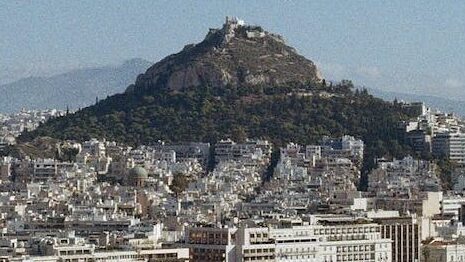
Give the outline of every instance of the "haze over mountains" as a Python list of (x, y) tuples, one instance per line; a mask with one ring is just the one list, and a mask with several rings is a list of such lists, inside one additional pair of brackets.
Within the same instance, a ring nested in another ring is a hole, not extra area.
[(0, 86), (0, 112), (13, 112), (18, 111), (22, 108), (33, 109), (55, 108), (64, 110), (67, 106), (72, 109), (78, 109), (95, 103), (96, 97), (102, 99), (110, 95), (123, 92), (128, 85), (134, 82), (138, 74), (145, 71), (152, 63), (145, 60), (136, 58), (126, 61), (120, 65), (73, 70), (69, 72), (49, 77), (32, 77), (26, 78)]
[[(286, 74), (279, 75), (285, 68), (294, 73), (291, 77), (299, 82), (311, 81), (321, 77), (315, 66), (312, 62), (297, 54), (294, 49), (283, 44), (282, 38), (274, 34), (268, 34), (263, 39), (272, 38), (274, 41), (263, 41), (268, 44), (268, 51), (274, 48), (273, 55), (268, 54), (245, 38), (236, 37), (225, 54), (221, 46), (226, 39), (232, 36), (234, 29), (229, 28), (225, 35), (219, 30), (211, 30), (203, 42), (196, 45), (186, 45), (183, 52), (169, 56), (153, 66), (151, 62), (138, 58), (128, 60), (120, 65), (78, 69), (48, 77), (28, 77), (9, 83), (0, 85), (0, 112), (11, 112), (18, 111), (22, 108), (33, 109), (55, 108), (62, 109), (68, 107), (72, 109), (82, 108), (94, 104), (97, 97), (101, 99), (127, 90), (131, 91), (134, 86), (163, 85), (170, 89), (184, 89), (188, 87), (203, 84), (206, 78), (214, 86), (253, 84), (279, 84), (287, 81)], [(465, 101), (436, 96), (387, 91), (377, 88), (367, 88), (372, 94), (386, 100), (423, 101), (432, 108), (447, 112), (453, 112), (465, 117)], [(253, 27), (255, 34), (266, 34), (261, 27)], [(238, 34), (251, 34), (252, 30), (242, 30)], [(304, 67), (299, 67), (300, 61), (307, 61)], [(310, 70), (314, 73), (306, 75)]]
[[(136, 77), (152, 65), (152, 63), (144, 59), (136, 58), (126, 61), (118, 66), (110, 67), (112, 66), (79, 69), (48, 77), (31, 77), (18, 80), (8, 84), (0, 85), (0, 112), (16, 112), (22, 108), (31, 109), (57, 108), (64, 109), (67, 105), (72, 109), (81, 108), (95, 103), (95, 97), (102, 99), (109, 95), (124, 92), (127, 87), (135, 81)], [(436, 96), (387, 91), (374, 88), (367, 88), (374, 96), (390, 101), (396, 99), (410, 102), (415, 101), (424, 101), (429, 107), (445, 112), (453, 112), (465, 117), (465, 101), (457, 100)], [(71, 93), (63, 96), (68, 91)]]
[[(79, 69), (48, 77), (29, 77), (8, 84), (0, 85), (0, 112), (11, 112), (18, 111), (22, 108), (35, 109), (54, 108), (63, 109), (67, 107), (74, 109), (81, 108), (94, 104), (97, 97), (101, 99), (114, 94), (133, 90), (134, 86), (142, 87), (162, 85), (169, 89), (180, 90), (206, 84), (218, 87), (232, 86), (237, 87), (247, 84), (255, 85), (259, 84), (278, 85), (291, 81), (303, 83), (320, 79), (321, 77), (313, 62), (297, 54), (293, 48), (285, 45), (282, 38), (275, 34), (270, 34), (257, 25), (244, 30), (235, 31), (235, 27), (224, 30), (212, 29), (201, 43), (194, 45), (186, 45), (182, 52), (167, 57), (155, 65), (143, 59), (131, 59), (118, 66), (109, 66)], [(388, 100), (423, 101), (430, 107), (446, 112), (454, 112), (465, 117), (465, 102), (458, 100), (435, 96), (386, 91), (381, 89), (368, 88), (375, 96)], [(264, 35), (255, 41), (242, 37), (234, 37), (236, 33), (239, 36)], [(228, 47), (224, 49), (225, 43), (231, 40)], [(259, 41), (263, 45), (256, 45)]]
[(401, 100), (408, 102), (412, 102), (421, 101), (425, 103), (430, 108), (438, 110), (442, 112), (451, 113), (449, 112), (455, 113), (465, 118), (465, 101), (444, 98), (442, 97), (428, 95), (414, 94), (397, 92), (387, 91), (382, 90), (373, 88), (367, 88), (373, 95), (381, 98), (388, 101), (393, 101), (394, 99)]
[[(152, 65), (152, 63), (143, 59), (137, 58), (126, 61), (118, 66), (110, 67), (112, 66), (79, 69), (48, 77), (31, 77), (18, 80), (8, 84), (0, 85), (0, 92), (2, 92), (2, 96), (0, 96), (0, 112), (16, 112), (22, 108), (31, 109), (58, 108), (63, 110), (67, 105), (72, 109), (81, 108), (95, 103), (95, 97), (102, 99), (109, 95), (124, 92), (127, 87), (134, 82), (137, 76)], [(390, 101), (395, 99), (402, 100), (409, 102), (418, 101), (424, 101), (429, 107), (445, 112), (453, 112), (465, 117), (465, 101), (457, 100), (436, 96), (405, 93), (400, 92), (386, 91), (374, 88), (367, 88), (374, 96)], [(67, 91), (65, 87), (69, 88), (70, 93), (64, 96), (60, 95)], [(33, 96), (24, 94), (37, 94)], [(42, 101), (46, 101), (45, 105)]]

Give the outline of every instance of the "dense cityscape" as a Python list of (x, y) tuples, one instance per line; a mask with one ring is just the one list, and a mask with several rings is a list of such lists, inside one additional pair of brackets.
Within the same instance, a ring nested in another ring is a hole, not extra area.
[[(460, 116), (433, 108), (421, 101), (383, 100), (370, 95), (366, 88), (356, 87), (350, 80), (332, 81), (323, 78), (315, 63), (298, 54), (281, 36), (264, 30), (261, 26), (249, 25), (235, 17), (227, 17), (221, 28), (210, 29), (202, 42), (187, 45), (178, 53), (169, 56), (140, 73), (124, 92), (110, 95), (81, 109), (22, 109), (18, 112), (0, 113), (0, 261), (61, 262), (95, 261), (214, 262), (264, 261), (327, 262), (349, 261), (404, 262), (465, 261), (465, 120)], [(123, 74), (119, 68), (101, 75)], [(111, 76), (111, 81), (121, 83)]]
[[(237, 142), (227, 139), (211, 144), (194, 141), (174, 144), (159, 141), (151, 145), (127, 146), (111, 141), (93, 139), (83, 142), (65, 141), (63, 148), (76, 153), (69, 158), (27, 158), (3, 157), (0, 162), (1, 257), (9, 261), (95, 261), (145, 259), (156, 261), (418, 261), (438, 261), (437, 257), (465, 257), (464, 225), (465, 189), (465, 123), (454, 115), (430, 111), (423, 103), (404, 103), (404, 107), (417, 113), (417, 118), (398, 124), (416, 154), (402, 159), (376, 159), (376, 166), (369, 175), (366, 192), (358, 189), (364, 155), (364, 142), (348, 134), (341, 137), (324, 137), (320, 143), (312, 145), (287, 144), (274, 153), (270, 141), (253, 139)], [(15, 144), (15, 139), (24, 129), (33, 129), (48, 118), (65, 113), (56, 110), (24, 111), (16, 114), (2, 115), (2, 149)], [(449, 185), (436, 161), (419, 159), (419, 155), (429, 155), (437, 159), (446, 158), (455, 163), (449, 174)]]

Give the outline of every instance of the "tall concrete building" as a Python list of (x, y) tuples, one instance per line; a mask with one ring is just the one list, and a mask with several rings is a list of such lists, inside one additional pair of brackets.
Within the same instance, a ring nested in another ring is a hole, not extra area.
[(465, 133), (457, 132), (445, 132), (443, 133), (438, 133), (433, 139), (432, 145), (433, 154), (437, 157), (446, 157), (453, 161), (457, 162), (459, 164), (465, 164)]
[(192, 227), (187, 230), (186, 235), (186, 243), (182, 246), (185, 248), (189, 248), (190, 257), (190, 261), (231, 262), (240, 261), (236, 260), (235, 247), (236, 228), (226, 228), (204, 227)]
[(420, 226), (416, 218), (417, 217), (395, 217), (391, 218), (378, 218), (373, 220), (380, 225), (380, 230), (382, 238), (388, 238), (392, 240), (392, 262), (411, 262), (420, 261), (421, 253), (420, 251), (421, 247), (421, 233)]

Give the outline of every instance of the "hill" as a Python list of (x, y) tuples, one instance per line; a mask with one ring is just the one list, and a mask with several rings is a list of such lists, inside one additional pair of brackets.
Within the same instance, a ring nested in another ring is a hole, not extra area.
[(115, 67), (110, 66), (75, 70), (50, 77), (34, 77), (26, 78), (7, 84), (0, 86), (0, 112), (14, 112), (18, 111), (22, 108), (34, 109), (53, 108), (59, 108), (63, 109), (67, 106), (73, 109), (88, 106), (95, 102), (96, 97), (103, 98), (116, 93), (124, 91), (126, 87), (136, 79), (136, 76), (148, 68), (152, 63), (141, 59), (133, 59), (127, 61), (120, 65)]
[[(400, 156), (409, 152), (395, 129), (399, 120), (408, 118), (401, 107), (374, 97), (363, 91), (356, 90), (350, 81), (343, 81), (336, 85), (327, 85), (318, 75), (317, 69), (311, 61), (298, 55), (279, 38), (260, 29), (251, 38), (239, 32), (248, 32), (250, 27), (237, 26), (234, 36), (225, 33), (229, 31), (227, 23), (223, 28), (211, 31), (203, 42), (184, 49), (179, 53), (164, 59), (150, 68), (123, 94), (117, 94), (72, 114), (50, 120), (35, 131), (23, 134), (20, 139), (25, 142), (41, 136), (49, 136), (54, 138), (84, 140), (92, 137), (109, 139), (132, 144), (150, 144), (159, 140), (176, 142), (183, 141), (201, 141), (212, 142), (229, 137), (239, 141), (249, 137), (269, 139), (278, 146), (291, 141), (299, 143), (314, 143), (324, 135), (335, 136), (349, 134), (363, 139), (367, 146), (367, 167), (375, 156)], [(245, 74), (236, 78), (224, 78), (219, 82), (217, 73), (221, 71), (225, 75), (234, 75), (235, 69)], [(188, 77), (191, 68), (202, 68), (208, 65), (218, 71), (196, 71), (193, 78)], [(276, 51), (275, 46), (280, 46), (280, 50), (286, 50), (289, 55), (273, 57)], [(257, 52), (259, 57), (266, 56), (264, 63), (257, 63), (256, 58), (250, 58)], [(220, 49), (223, 55), (211, 55)], [(175, 81), (180, 74), (185, 81)], [(250, 81), (256, 77), (264, 81)], [(234, 64), (241, 62), (240, 67)]]
[(216, 88), (236, 88), (246, 86), (272, 86), (290, 83), (302, 83), (319, 81), (320, 77), (317, 68), (313, 62), (298, 54), (295, 49), (285, 44), (281, 36), (267, 32), (260, 27), (247, 25), (241, 20), (227, 18), (226, 22), (221, 29), (211, 29), (203, 41), (197, 44), (186, 45), (181, 52), (169, 56), (152, 66), (143, 74), (138, 77), (136, 83), (128, 89), (129, 92), (139, 89), (167, 89), (173, 91), (181, 91), (201, 86), (212, 86)]

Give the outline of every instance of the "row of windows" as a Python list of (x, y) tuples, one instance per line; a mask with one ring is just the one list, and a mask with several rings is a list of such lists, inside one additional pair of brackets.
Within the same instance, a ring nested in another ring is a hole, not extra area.
[(307, 259), (311, 258), (315, 259), (317, 257), (314, 255), (288, 255), (284, 254), (277, 257), (280, 259)]
[(364, 254), (346, 255), (337, 255), (337, 261), (355, 261), (362, 260), (375, 259), (375, 254), (373, 253), (371, 254)]
[[(67, 262), (71, 262), (86, 261), (90, 262), (95, 261), (102, 261), (113, 260), (128, 259), (135, 260), (141, 258), (137, 255), (124, 255), (120, 256), (110, 256), (102, 258), (87, 258), (81, 259), (76, 258), (74, 259), (65, 259), (62, 261)], [(177, 256), (176, 257), (177, 259)]]
[(340, 234), (361, 233), (378, 232), (380, 231), (379, 227), (357, 227), (353, 228), (349, 227), (350, 228), (328, 228), (322, 229), (324, 228), (319, 229), (315, 229), (314, 232), (315, 235), (323, 234), (327, 235), (328, 234)]
[(264, 233), (250, 233), (249, 238), (250, 236), (250, 240), (249, 240), (251, 244), (261, 244), (272, 243), (272, 239), (271, 241), (268, 236), (269, 236), (267, 232), (262, 232)]
[(273, 248), (266, 248), (260, 249), (261, 248), (257, 249), (246, 249), (244, 250), (244, 254), (249, 254), (260, 253), (264, 253), (273, 252), (276, 250)]
[(302, 243), (313, 242), (317, 242), (317, 239), (289, 239), (287, 240), (276, 240), (276, 243)]
[(289, 253), (307, 253), (312, 252), (312, 253), (316, 252), (316, 247), (300, 247), (302, 248), (296, 247), (298, 248), (283, 248), (279, 249), (278, 253), (284, 254)]
[(89, 254), (92, 252), (88, 249), (83, 249), (85, 250), (75, 250), (61, 251), (59, 252), (60, 256), (70, 255), (81, 254)]
[[(322, 229), (314, 229), (314, 235), (334, 235), (330, 237), (335, 237), (346, 240), (357, 240), (366, 238), (364, 233), (369, 233), (380, 232), (379, 228), (372, 227), (370, 228), (367, 227), (363, 228), (348, 228), (340, 229), (342, 228)], [(276, 237), (279, 238), (289, 237), (302, 236), (309, 236), (311, 232), (307, 231), (300, 231), (298, 232), (294, 232), (294, 234), (277, 234)], [(343, 235), (345, 234), (351, 234), (349, 235)]]
[(339, 235), (331, 236), (327, 237), (327, 240), (330, 241), (335, 241), (358, 240), (364, 240), (368, 239), (366, 235), (360, 234), (353, 234), (349, 235)]
[(373, 245), (357, 245), (353, 246), (349, 246), (337, 247), (337, 252), (344, 252), (361, 251), (371, 251), (375, 250), (375, 246)]
[(225, 250), (217, 249), (212, 249), (198, 248), (194, 248), (193, 251), (193, 253), (197, 254), (202, 253), (210, 253), (214, 254), (212, 253), (224, 254), (225, 252)]
[(267, 261), (275, 261), (275, 257), (273, 256), (262, 256), (258, 257), (245, 257), (244, 256), (243, 261), (264, 261), (262, 262)]
[(227, 245), (228, 243), (228, 233), (217, 233), (197, 232), (190, 232), (189, 235), (189, 243), (213, 244), (222, 245)]
[(193, 260), (198, 261), (225, 261), (225, 255), (216, 254), (212, 254), (200, 255), (195, 254), (192, 256)]
[(250, 236), (250, 238), (268, 238), (268, 233), (251, 233)]

